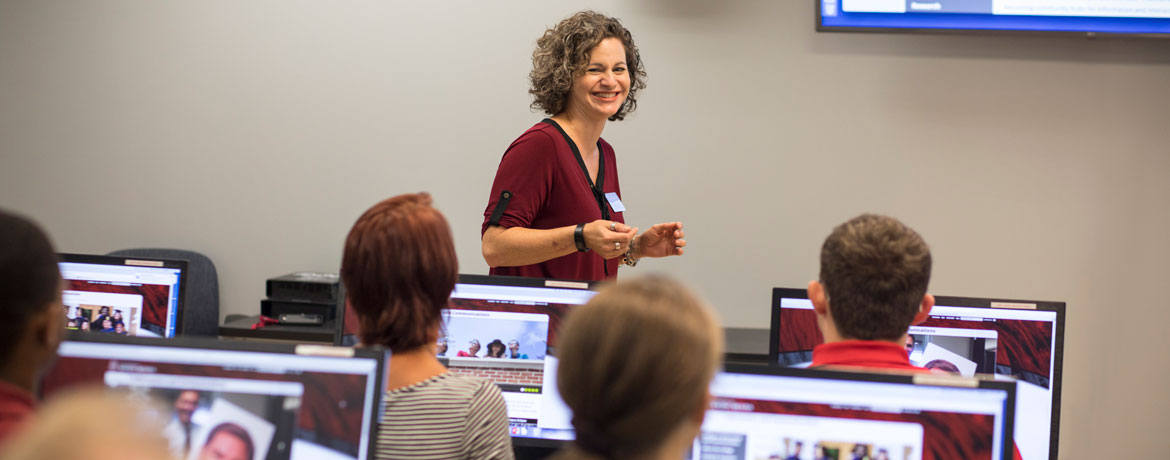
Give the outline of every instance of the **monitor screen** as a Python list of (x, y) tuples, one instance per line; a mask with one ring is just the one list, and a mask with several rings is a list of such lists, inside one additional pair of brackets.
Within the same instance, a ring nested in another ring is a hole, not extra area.
[[(911, 362), (916, 365), (963, 375), (991, 374), (1019, 379), (1015, 438), (1024, 460), (1055, 458), (1059, 423), (1060, 381), (1062, 366), (1065, 303), (936, 296), (936, 303), (925, 323), (910, 327), (907, 348)], [(775, 288), (773, 294), (773, 316), (770, 353), (771, 361), (785, 366), (806, 367), (812, 358), (812, 348), (823, 342), (812, 306), (804, 289)]]
[(588, 283), (556, 281), (542, 279), (461, 275), (444, 314), (446, 336), (440, 338), (439, 356), (452, 372), (486, 378), (495, 382), (502, 391), (509, 415), (511, 435), (518, 444), (545, 445), (573, 439), (570, 412), (556, 392), (556, 375), (555, 340), (561, 324), (573, 307), (586, 303), (594, 294)]
[(831, 31), (1017, 31), (1170, 36), (1170, 5), (1164, 0), (814, 0), (818, 14), (818, 30)]
[(61, 254), (60, 270), (66, 285), (63, 295), (67, 329), (135, 336), (172, 337), (181, 332), (179, 328), (187, 263), (183, 261), (70, 254)]
[(1012, 408), (1015, 387), (1009, 382), (982, 381), (957, 377), (895, 375), (761, 367), (730, 366), (727, 370), (718, 374), (711, 386), (713, 401), (705, 416), (700, 435), (694, 444), (691, 458), (750, 459), (886, 459), (909, 460), (951, 459), (1010, 459), (1012, 455)]
[(97, 384), (126, 389), (133, 394), (155, 398), (170, 413), (170, 422), (163, 428), (176, 458), (195, 458), (212, 440), (210, 434), (229, 423), (241, 428), (254, 447), (252, 459), (370, 459), (382, 400), (383, 353), (379, 350), (287, 345), (185, 338), (172, 340), (115, 337), (74, 333), (59, 348), (59, 359), (42, 380), (42, 394), (48, 396), (77, 385)]

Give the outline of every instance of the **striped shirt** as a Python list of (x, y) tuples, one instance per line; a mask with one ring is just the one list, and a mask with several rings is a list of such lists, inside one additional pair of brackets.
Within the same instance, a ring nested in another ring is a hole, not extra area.
[(380, 460), (402, 459), (514, 459), (508, 429), (509, 422), (504, 400), (498, 387), (488, 380), (446, 372), (421, 382), (385, 393), (383, 419), (378, 431), (376, 458)]

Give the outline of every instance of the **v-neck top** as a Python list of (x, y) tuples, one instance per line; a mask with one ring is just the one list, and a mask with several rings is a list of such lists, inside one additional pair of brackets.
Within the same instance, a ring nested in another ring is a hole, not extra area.
[[(605, 219), (624, 223), (624, 213), (614, 211), (605, 195), (612, 192), (621, 199), (614, 149), (603, 139), (598, 140), (598, 168), (596, 186), (590, 178), (582, 155), (567, 133), (553, 120), (545, 119), (526, 131), (509, 146), (500, 163), (484, 215), (481, 234), (494, 224), (505, 228), (518, 227), (537, 229), (552, 229)], [(595, 281), (615, 278), (621, 258), (607, 261), (593, 251), (577, 252), (532, 265), (491, 268), (491, 275), (521, 276)]]

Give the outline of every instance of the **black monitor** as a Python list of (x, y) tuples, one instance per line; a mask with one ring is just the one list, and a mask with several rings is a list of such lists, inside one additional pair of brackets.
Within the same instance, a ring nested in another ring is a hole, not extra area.
[[(1015, 439), (1024, 459), (1056, 459), (1058, 445), (1065, 310), (1064, 302), (1015, 300), (967, 297), (936, 296), (934, 308), (925, 323), (909, 329), (911, 342), (906, 344), (912, 364), (927, 367), (937, 367), (941, 364), (964, 375), (989, 374), (1012, 377), (1019, 380)], [(769, 361), (785, 366), (806, 366), (811, 360), (812, 348), (823, 342), (806, 289), (774, 288), (772, 303), (772, 322)]]
[(507, 407), (513, 443), (518, 446), (553, 447), (574, 437), (570, 423), (571, 415), (556, 391), (556, 365), (555, 340), (561, 324), (571, 309), (585, 303), (595, 294), (592, 283), (531, 278), (473, 275), (461, 275), (444, 314), (445, 336), (439, 339), (447, 348), (440, 347), (440, 358), (453, 373), (486, 378), (496, 383), (502, 391)]
[(696, 439), (690, 458), (751, 459), (973, 459), (1004, 460), (1013, 458), (1013, 428), (1015, 385), (1011, 382), (922, 374), (915, 375), (851, 372), (741, 365), (730, 365), (711, 383), (712, 403), (705, 416), (700, 436)]
[(187, 268), (187, 261), (150, 258), (135, 258), (74, 254), (60, 254), (60, 272), (66, 283), (63, 295), (67, 329), (135, 336), (164, 337), (169, 338), (181, 333), (181, 319)]
[(72, 332), (59, 348), (59, 358), (42, 380), (41, 393), (46, 396), (80, 385), (103, 384), (157, 399), (170, 414), (170, 422), (163, 429), (177, 458), (195, 458), (215, 427), (231, 422), (243, 428), (255, 447), (253, 460), (279, 459), (372, 460), (377, 428), (382, 410), (384, 352), (377, 348), (358, 349), (307, 345), (292, 345), (182, 337), (170, 340)]

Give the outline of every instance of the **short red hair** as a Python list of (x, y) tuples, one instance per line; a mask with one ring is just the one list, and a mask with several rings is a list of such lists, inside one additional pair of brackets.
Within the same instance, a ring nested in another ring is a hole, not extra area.
[(341, 268), (341, 277), (347, 292), (347, 300), (359, 319), (359, 338), (364, 345), (382, 345), (396, 352), (412, 350), (430, 343), (430, 332), (441, 322), (441, 311), (445, 308), (458, 277), (458, 265), (450, 227), (443, 215), (432, 206), (432, 197), (424, 192), (392, 197), (374, 205), (358, 218), (347, 237)]

